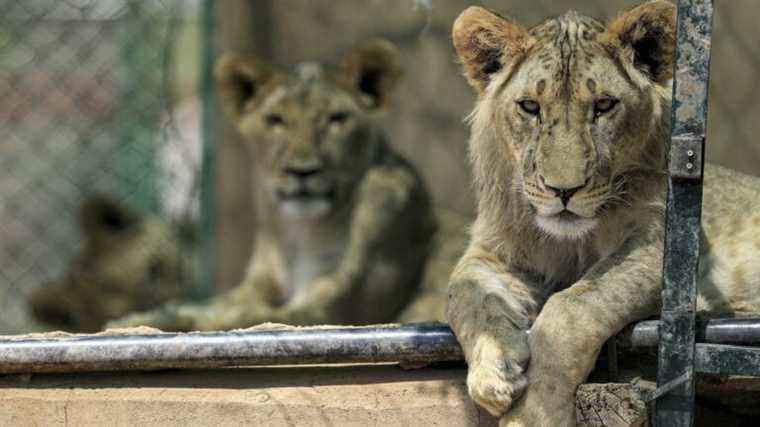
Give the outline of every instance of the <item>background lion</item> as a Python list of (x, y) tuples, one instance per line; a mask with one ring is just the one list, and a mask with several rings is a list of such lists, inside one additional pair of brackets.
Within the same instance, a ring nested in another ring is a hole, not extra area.
[(228, 55), (218, 61), (216, 74), (222, 105), (235, 122), (254, 160), (255, 205), (258, 210), (254, 254), (242, 285), (201, 305), (173, 304), (156, 311), (135, 315), (113, 324), (118, 326), (143, 324), (170, 330), (209, 330), (245, 327), (268, 320), (299, 324), (339, 323), (362, 324), (399, 320), (414, 321), (443, 319), (447, 278), (465, 243), (462, 222), (452, 215), (435, 211), (430, 197), (416, 170), (390, 146), (376, 117), (389, 103), (391, 92), (400, 75), (397, 52), (389, 42), (376, 40), (346, 55), (335, 70), (316, 64), (302, 64), (291, 74), (277, 70), (257, 59)]
[(85, 239), (82, 249), (72, 261), (63, 278), (44, 284), (30, 295), (29, 304), (34, 317), (43, 323), (44, 327), (76, 332), (95, 332), (100, 330), (108, 320), (113, 320), (133, 311), (154, 308), (171, 299), (180, 297), (187, 291), (191, 272), (191, 256), (182, 253), (182, 240), (185, 234), (180, 232), (180, 228), (172, 226), (157, 217), (140, 215), (112, 199), (102, 196), (95, 196), (84, 201), (80, 209), (80, 229)]
[[(480, 95), (471, 118), (470, 152), (478, 198), (478, 214), (472, 229), (472, 240), (451, 279), (448, 319), (463, 348), (469, 367), (467, 382), (471, 397), (494, 415), (502, 416), (502, 426), (574, 426), (574, 394), (577, 386), (586, 379), (604, 342), (629, 323), (659, 313), (667, 150), (671, 110), (671, 86), (675, 44), (676, 8), (670, 2), (653, 1), (628, 11), (605, 26), (596, 20), (571, 12), (527, 30), (512, 21), (475, 6), (463, 12), (453, 26), (453, 40), (468, 80)], [(760, 311), (758, 252), (760, 245), (760, 180), (710, 165), (705, 175), (702, 258), (699, 280), (699, 310), (740, 314)]]

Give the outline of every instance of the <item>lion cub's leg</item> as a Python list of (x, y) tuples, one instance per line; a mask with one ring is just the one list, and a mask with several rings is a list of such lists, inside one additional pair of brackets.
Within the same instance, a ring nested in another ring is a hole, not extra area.
[[(351, 213), (349, 235), (346, 251), (335, 270), (314, 280), (308, 284), (304, 293), (298, 300), (273, 313), (273, 318), (287, 323), (306, 324), (330, 323), (344, 321), (341, 307), (351, 303), (345, 300), (354, 292), (371, 281), (373, 271), (372, 267), (377, 260), (377, 251), (385, 239), (394, 238), (393, 229), (394, 223), (404, 215), (410, 214), (411, 205), (420, 190), (419, 181), (405, 165), (384, 165), (371, 168), (358, 186), (356, 198), (356, 205)], [(393, 286), (404, 286), (404, 283), (388, 283), (387, 292), (394, 292)], [(405, 267), (400, 264), (389, 263), (388, 268), (398, 270)], [(389, 318), (391, 313), (382, 317)]]
[(531, 329), (530, 342), (531, 362), (527, 373), (529, 385), (524, 396), (501, 421), (500, 426), (575, 426), (575, 393), (578, 386), (587, 378), (604, 343), (628, 324), (656, 313), (659, 305), (661, 272), (661, 245), (630, 242), (623, 251), (599, 262), (581, 280), (565, 290), (552, 295), (543, 307)]
[(468, 365), (467, 385), (470, 396), (481, 406), (496, 416), (502, 415), (522, 393), (527, 384), (524, 370), (530, 357), (526, 332), (531, 311), (535, 305), (529, 286), (516, 276), (497, 269), (497, 264), (479, 259), (465, 256), (452, 277), (447, 312), (449, 322), (463, 349)]
[(279, 283), (266, 275), (253, 275), (245, 280), (242, 284), (205, 302), (192, 303), (184, 302), (173, 302), (146, 312), (134, 313), (108, 323), (106, 328), (118, 328), (145, 325), (168, 331), (196, 331), (223, 330), (249, 327), (268, 320), (273, 310), (272, 299), (276, 297), (275, 293), (281, 289)]

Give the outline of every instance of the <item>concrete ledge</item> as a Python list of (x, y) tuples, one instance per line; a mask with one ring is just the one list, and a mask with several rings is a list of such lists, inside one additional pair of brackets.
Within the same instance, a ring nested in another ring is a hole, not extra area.
[[(369, 347), (358, 338), (391, 345), (372, 347), (370, 360), (405, 360), (411, 364), (423, 352), (433, 354), (432, 360), (446, 360), (441, 354), (457, 359), (461, 357), (453, 337), (446, 328), (442, 342), (438, 329), (427, 330), (392, 328), (380, 331), (351, 328), (346, 331), (328, 327), (296, 328), (279, 325), (265, 325), (248, 330), (248, 335), (159, 334), (149, 339), (141, 334), (161, 331), (123, 330), (109, 331), (93, 336), (80, 336), (57, 333), (23, 337), (6, 337), (8, 353), (0, 355), (9, 372), (19, 371), (13, 363), (30, 355), (30, 343), (42, 343), (38, 362), (19, 365), (23, 372), (64, 370), (70, 373), (0, 376), (0, 425), (83, 425), (178, 426), (182, 425), (329, 426), (375, 425), (390, 426), (496, 426), (496, 420), (474, 404), (468, 397), (465, 384), (466, 372), (463, 365), (447, 369), (430, 367), (418, 370), (403, 370), (392, 364), (252, 367), (247, 362), (263, 364), (268, 361), (300, 363), (305, 360), (297, 354), (316, 355), (343, 352), (338, 359), (308, 358), (309, 363), (327, 363), (362, 356)], [(646, 424), (646, 409), (637, 392), (628, 384), (587, 384), (579, 389), (576, 404), (580, 425), (642, 426)], [(168, 349), (171, 367), (215, 366), (219, 363), (249, 367), (209, 369), (90, 373), (97, 368), (152, 369), (168, 367), (145, 363), (161, 361)], [(263, 337), (267, 343), (254, 349), (289, 352), (252, 358), (250, 345), (242, 345), (243, 357), (232, 351), (242, 338), (246, 342)], [(309, 345), (311, 340), (303, 338), (314, 334), (332, 346), (322, 347), (304, 353), (299, 345)], [(125, 362), (121, 365), (97, 365), (101, 360)], [(436, 353), (432, 351), (443, 345), (455, 352)], [(420, 345), (420, 336), (433, 339), (428, 345)], [(271, 335), (281, 333), (289, 339), (273, 340)], [(58, 346), (57, 342), (87, 344), (83, 345)], [(134, 339), (149, 340), (139, 346)], [(208, 351), (207, 345), (215, 346), (216, 351)], [(21, 356), (13, 350), (23, 349)]]
[(473, 404), (466, 395), (464, 368), (405, 370), (392, 366), (375, 366), (292, 368), (273, 368), (167, 371), (148, 373), (112, 373), (17, 376), (0, 377), (0, 426), (218, 426), (434, 426), (496, 426), (496, 420)]
[[(473, 426), (496, 427), (497, 420), (471, 402), (466, 392), (464, 368), (403, 370), (393, 365), (368, 366), (243, 368), (146, 372), (28, 375), (0, 376), (0, 426), (235, 426), (239, 425), (256, 426)], [(589, 384), (581, 387), (578, 394), (579, 425), (645, 426), (647, 422), (645, 408), (630, 387), (624, 384)]]

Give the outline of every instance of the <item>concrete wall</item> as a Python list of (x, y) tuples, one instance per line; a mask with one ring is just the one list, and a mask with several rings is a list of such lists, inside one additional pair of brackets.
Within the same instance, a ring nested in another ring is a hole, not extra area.
[(232, 369), (211, 371), (171, 371), (152, 373), (121, 373), (0, 377), (0, 426), (215, 426), (364, 426), (463, 426), (495, 427), (496, 420), (473, 404), (466, 395), (463, 369), (405, 371), (393, 366), (377, 367)]
[[(343, 52), (372, 37), (385, 37), (396, 43), (402, 51), (405, 76), (397, 93), (393, 110), (387, 118), (388, 128), (393, 143), (421, 169), (438, 202), (462, 213), (472, 212), (473, 201), (466, 155), (467, 128), (462, 121), (473, 106), (474, 97), (461, 74), (450, 41), (450, 28), (457, 15), (470, 4), (480, 4), (514, 17), (526, 25), (533, 25), (571, 8), (607, 21), (619, 11), (637, 4), (640, 0), (486, 0), (482, 1), (344, 0), (279, 1), (259, 0), (253, 9), (241, 8), (235, 18), (250, 16), (254, 22), (241, 37), (255, 37), (251, 45), (227, 47), (257, 53), (270, 62), (285, 67), (304, 61), (337, 61)], [(716, 8), (708, 159), (749, 173), (760, 174), (760, 146), (753, 138), (760, 130), (760, 92), (755, 88), (760, 65), (760, 28), (755, 21), (760, 12), (760, 2), (753, 0), (715, 0)], [(226, 141), (221, 156), (220, 202), (224, 208), (220, 220), (220, 288), (240, 281), (250, 246), (251, 226), (250, 206), (243, 202), (250, 194), (247, 160), (233, 141)]]

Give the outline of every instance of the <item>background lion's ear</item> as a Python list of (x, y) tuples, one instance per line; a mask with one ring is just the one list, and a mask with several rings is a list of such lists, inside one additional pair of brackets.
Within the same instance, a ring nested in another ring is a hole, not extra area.
[(82, 203), (80, 210), (80, 220), (83, 233), (92, 241), (98, 241), (109, 237), (122, 235), (138, 226), (142, 220), (140, 216), (122, 204), (106, 196), (100, 195), (96, 195), (89, 198)]
[(675, 5), (667, 1), (661, 0), (655, 0), (636, 7), (624, 13), (613, 21), (609, 26), (609, 31), (617, 36), (623, 46), (629, 48), (635, 66), (650, 77), (655, 83), (664, 84), (673, 77), (673, 70), (675, 58), (677, 18), (677, 9)]
[(401, 75), (400, 56), (397, 49), (391, 42), (381, 39), (375, 39), (364, 46), (348, 53), (342, 60), (340, 64), (340, 69), (344, 77), (353, 88), (366, 98), (368, 108), (382, 108), (387, 105), (391, 94)]
[(463, 64), (465, 74), (470, 84), (480, 92), (484, 91), (490, 81), (491, 75), (511, 65), (521, 58), (531, 38), (521, 26), (501, 16), (480, 7), (472, 6), (461, 13), (454, 23), (452, 31), (453, 44), (459, 57)]
[(217, 61), (215, 68), (215, 76), (220, 103), (227, 114), (236, 119), (240, 116), (248, 102), (260, 94), (263, 86), (274, 77), (275, 73), (271, 67), (254, 57), (244, 57), (236, 54), (228, 53), (221, 56)]

